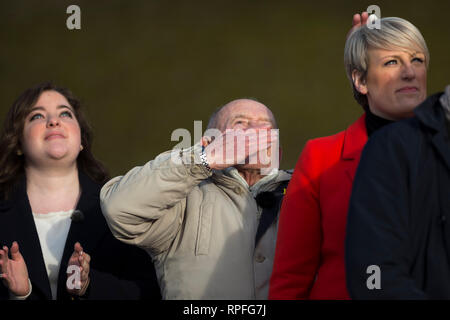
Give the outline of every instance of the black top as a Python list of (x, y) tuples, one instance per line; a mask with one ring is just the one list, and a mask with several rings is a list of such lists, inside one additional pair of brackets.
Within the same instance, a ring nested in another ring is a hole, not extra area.
[(370, 137), (372, 133), (376, 131), (378, 129), (388, 124), (390, 124), (394, 122), (395, 121), (385, 119), (378, 116), (372, 113), (369, 108), (366, 108), (366, 115), (365, 122), (368, 136)]
[[(67, 277), (66, 273), (68, 261), (73, 252), (75, 243), (80, 242), (85, 252), (91, 256), (90, 269), (90, 283), (84, 299), (136, 299), (151, 298), (160, 299), (159, 288), (157, 284), (154, 268), (150, 257), (144, 250), (123, 243), (114, 238), (108, 227), (100, 208), (99, 195), (101, 186), (90, 179), (87, 175), (80, 173), (79, 179), (82, 192), (76, 209), (82, 212), (83, 219), (72, 220), (65, 245), (59, 273), (58, 281), (57, 300), (74, 299), (67, 293), (66, 286)], [(0, 200), (0, 246), (6, 245), (10, 247), (13, 241), (18, 241), (20, 251), (26, 263), (32, 287), (32, 292), (28, 299), (33, 300), (51, 300), (51, 290), (39, 240), (31, 209), (26, 191), (26, 180), (23, 176), (9, 200)], [(8, 299), (9, 295), (6, 287), (0, 281), (0, 299)]]

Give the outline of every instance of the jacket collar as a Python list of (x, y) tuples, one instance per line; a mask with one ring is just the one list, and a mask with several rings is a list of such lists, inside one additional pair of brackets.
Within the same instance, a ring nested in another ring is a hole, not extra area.
[(442, 94), (443, 93), (437, 93), (428, 98), (420, 105), (414, 111), (419, 122), (429, 129), (430, 129), (431, 141), (436, 150), (441, 156), (449, 170), (450, 168), (450, 145), (446, 120), (443, 108), (439, 100)]
[(83, 213), (83, 221), (72, 221), (66, 240), (59, 271), (58, 280), (58, 299), (65, 298), (68, 294), (65, 289), (67, 276), (66, 273), (68, 262), (74, 250), (74, 245), (76, 242), (80, 242), (86, 252), (91, 252), (100, 239), (104, 236), (102, 232), (98, 231), (103, 229), (99, 227), (98, 215), (94, 211), (100, 211), (100, 205), (99, 194), (101, 186), (90, 179), (87, 175), (80, 171), (79, 176), (79, 181), (81, 189), (81, 195), (76, 207), (75, 208)]
[[(214, 172), (210, 179), (218, 186), (233, 190), (235, 194), (242, 195), (248, 193), (250, 191), (248, 186), (245, 186), (229, 173), (230, 170), (214, 170)], [(267, 181), (261, 188), (261, 192), (271, 188), (273, 185), (277, 185), (284, 181), (290, 180), (292, 174), (292, 170), (284, 170), (278, 169), (276, 176), (273, 180)]]
[(365, 121), (366, 114), (363, 114), (359, 119), (347, 128), (344, 133), (344, 139), (342, 147), (341, 161), (341, 165), (345, 172), (349, 180), (347, 181), (352, 185), (354, 178), (361, 154), (363, 148), (368, 138), (366, 126)]
[(358, 160), (361, 152), (368, 139), (367, 131), (366, 127), (365, 120), (366, 115), (364, 113), (358, 120), (348, 127), (348, 128), (345, 132), (344, 143), (343, 141), (342, 158), (344, 160)]
[(435, 131), (445, 131), (445, 119), (442, 107), (439, 102), (439, 99), (442, 94), (442, 92), (433, 95), (429, 97), (421, 104), (414, 110), (414, 112), (418, 120), (427, 127)]
[(441, 96), (439, 100), (445, 111), (446, 117), (448, 119), (450, 119), (450, 85), (447, 85), (445, 89), (445, 93), (442, 95)]
[(9, 209), (11, 212), (12, 221), (8, 221), (13, 229), (14, 235), (14, 240), (18, 242), (21, 253), (26, 263), (29, 277), (33, 285), (33, 292), (38, 288), (45, 295), (46, 299), (51, 299), (52, 296), (47, 273), (43, 257), (39, 238), (32, 214), (32, 211), (26, 191), (26, 177), (23, 175), (16, 186), (14, 192), (9, 201), (6, 202), (5, 209)]

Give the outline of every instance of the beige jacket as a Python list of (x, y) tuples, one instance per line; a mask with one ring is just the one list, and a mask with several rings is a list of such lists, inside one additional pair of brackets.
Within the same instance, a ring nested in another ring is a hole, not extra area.
[[(100, 197), (103, 212), (115, 237), (126, 243), (133, 244), (146, 249), (153, 258), (163, 299), (266, 299), (274, 255), (277, 224), (273, 224), (263, 237), (255, 251), (255, 238), (258, 222), (258, 208), (251, 192), (236, 179), (221, 171), (215, 171), (212, 176), (201, 164), (195, 164), (193, 160), (197, 159), (201, 147), (197, 145), (179, 154), (179, 160), (183, 161), (178, 164), (171, 160), (171, 152), (164, 153), (141, 167), (136, 167), (123, 176), (113, 178), (102, 188)], [(290, 174), (280, 170), (277, 177), (266, 185), (261, 187), (260, 191), (273, 190), (281, 181), (290, 179)]]

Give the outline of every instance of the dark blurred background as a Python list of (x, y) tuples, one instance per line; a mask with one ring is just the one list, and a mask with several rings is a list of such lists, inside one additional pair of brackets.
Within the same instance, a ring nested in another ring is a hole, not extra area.
[[(203, 120), (205, 127), (211, 111), (231, 100), (242, 97), (256, 98), (271, 108), (278, 119), (283, 147), (282, 168), (293, 167), (307, 139), (342, 131), (361, 114), (362, 110), (354, 100), (343, 66), (343, 52), (346, 34), (350, 28), (352, 15), (374, 4), (381, 7), (381, 17), (396, 16), (409, 20), (421, 30), (432, 54), (428, 78), (428, 94), (440, 91), (450, 82), (450, 27), (448, 17), (450, 1), (285, 1), (240, 0), (236, 1), (156, 1), (152, 0), (116, 1), (6, 1), (2, 0), (0, 6), (0, 118), (2, 122), (13, 101), (25, 89), (46, 79), (69, 88), (83, 101), (86, 113), (95, 131), (94, 151), (114, 175), (122, 174), (133, 166), (142, 164), (178, 144), (170, 139), (172, 130), (185, 127), (193, 133), (193, 120)], [(76, 3), (81, 9), (81, 30), (68, 30), (66, 7)]]

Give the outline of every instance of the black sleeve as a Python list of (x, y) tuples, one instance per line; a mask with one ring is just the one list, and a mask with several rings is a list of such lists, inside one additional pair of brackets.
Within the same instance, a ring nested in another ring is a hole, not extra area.
[(0, 281), (0, 300), (8, 300), (9, 298), (9, 291), (7, 287), (1, 282), (3, 281)]
[[(373, 134), (364, 148), (354, 182), (349, 208), (345, 249), (346, 253), (346, 269), (347, 285), (350, 295), (354, 299), (426, 299), (425, 293), (417, 287), (409, 272), (413, 259), (411, 249), (410, 235), (408, 231), (410, 206), (409, 191), (409, 175), (411, 164), (411, 148), (416, 142), (418, 134), (413, 132), (406, 125), (394, 124)], [(375, 265), (380, 268), (381, 289), (368, 289), (367, 282), (373, 272), (368, 273), (367, 267)]]
[(91, 280), (88, 291), (83, 298), (90, 299), (161, 299), (159, 287), (157, 282), (153, 263), (149, 255), (144, 250), (137, 247), (125, 244), (114, 238), (108, 229), (108, 231), (100, 244), (92, 254), (91, 267), (90, 274)]

